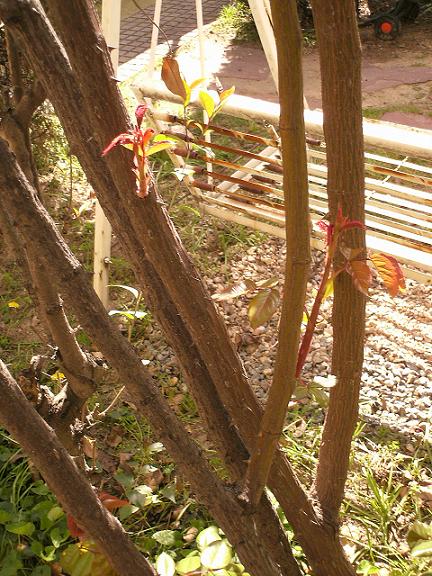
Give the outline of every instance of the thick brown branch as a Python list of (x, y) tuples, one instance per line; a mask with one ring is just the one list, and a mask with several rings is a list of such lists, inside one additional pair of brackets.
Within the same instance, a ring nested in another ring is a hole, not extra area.
[[(240, 449), (244, 453), (224, 406), (228, 409), (249, 450), (254, 444), (262, 411), (245, 377), (242, 367), (227, 338), (226, 331), (178, 238), (157, 195), (152, 192), (144, 203), (133, 196), (134, 180), (129, 170), (130, 156), (118, 152), (109, 157), (107, 163), (100, 159), (100, 151), (115, 135), (128, 129), (127, 116), (121, 103), (116, 83), (109, 78), (109, 60), (105, 45), (99, 34), (90, 26), (84, 2), (76, 0), (66, 3), (49, 2), (50, 10), (57, 10), (61, 23), (55, 27), (60, 30), (78, 78), (77, 83), (62, 48), (38, 11), (29, 9), (29, 1), (20, 4), (21, 12), (16, 10), (16, 4), (7, 0), (0, 0), (0, 14), (12, 24), (22, 39), (33, 67), (43, 75), (48, 92), (75, 151), (133, 265), (137, 276), (146, 293), (146, 300), (174, 347), (187, 381), (212, 431), (226, 463), (235, 462)], [(352, 573), (337, 536), (324, 525), (281, 452), (278, 452), (270, 479), (270, 486), (281, 504), (317, 575), (345, 576)], [(84, 42), (89, 48), (84, 57), (80, 47)], [(79, 91), (78, 86), (86, 90), (84, 106), (84, 94)], [(126, 235), (123, 222), (128, 222)], [(35, 35), (39, 41), (33, 42)]]
[(251, 457), (246, 479), (246, 491), (253, 507), (259, 501), (267, 481), (276, 448), (283, 428), (288, 404), (296, 385), (295, 373), (310, 260), (308, 184), (306, 145), (303, 109), (302, 48), (302, 39), (295, 3), (282, 0), (272, 0), (271, 3), (278, 57), (280, 103), (281, 107), (280, 130), (282, 148), (287, 251), (286, 259), (284, 293), (279, 331), (279, 341), (273, 379), (255, 447)]
[(154, 576), (155, 573), (150, 565), (130, 541), (118, 520), (105, 509), (97, 498), (90, 485), (82, 475), (69, 455), (60, 443), (52, 430), (30, 405), (7, 369), (4, 363), (0, 361), (0, 388), (2, 401), (0, 403), (0, 422), (11, 433), (31, 459), (53, 491), (62, 505), (76, 520), (98, 545), (120, 576)]
[(21, 234), (27, 239), (31, 238), (45, 263), (49, 262), (52, 274), (83, 327), (125, 383), (133, 401), (137, 408), (149, 421), (153, 428), (176, 462), (180, 472), (187, 478), (203, 503), (207, 506), (227, 535), (251, 573), (262, 576), (299, 576), (300, 572), (280, 525), (273, 522), (270, 504), (265, 503), (250, 516), (232, 489), (224, 484), (210, 468), (198, 447), (190, 437), (184, 426), (176, 417), (129, 342), (123, 337), (112, 323), (103, 306), (90, 284), (86, 273), (57, 232), (51, 218), (32, 192), (4, 142), (0, 140), (0, 158), (3, 168), (0, 174), (0, 193), (5, 206), (13, 215), (20, 227)]
[[(328, 172), (328, 197), (331, 214), (334, 218), (339, 202), (345, 216), (364, 222), (364, 174), (361, 87), (361, 52), (354, 3), (350, 0), (329, 3), (322, 0), (312, 0), (315, 24), (320, 52), (323, 106)], [(348, 467), (352, 435), (357, 421), (359, 392), (363, 358), (365, 310), (365, 297), (355, 288), (351, 279), (345, 272), (336, 278), (334, 290), (333, 325), (333, 371), (337, 376), (337, 385), (331, 390), (330, 401), (322, 438), (315, 489), (326, 519), (331, 523), (336, 524), (343, 496)], [(365, 247), (364, 232), (357, 231), (349, 239), (350, 246)]]

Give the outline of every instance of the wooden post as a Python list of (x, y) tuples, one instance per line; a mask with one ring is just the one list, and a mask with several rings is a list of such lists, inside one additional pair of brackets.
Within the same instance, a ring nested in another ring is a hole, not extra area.
[[(109, 299), (109, 292), (108, 288), (109, 280), (109, 265), (111, 253), (111, 226), (108, 220), (104, 214), (99, 202), (96, 202), (95, 227), (94, 250), (94, 272), (93, 285), (95, 290), (105, 307), (108, 307)], [(111, 56), (114, 72), (117, 72), (119, 57), (119, 48), (120, 30), (121, 8), (122, 0), (103, 0), (102, 5), (102, 28), (108, 45), (111, 49)]]

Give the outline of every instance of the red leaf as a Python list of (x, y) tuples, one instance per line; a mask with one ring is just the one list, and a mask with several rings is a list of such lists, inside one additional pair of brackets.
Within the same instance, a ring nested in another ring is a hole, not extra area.
[[(110, 494), (105, 492), (101, 492), (98, 496), (104, 507), (111, 512), (112, 511), (119, 508), (130, 504), (129, 500), (120, 499)], [(77, 523), (73, 516), (67, 513), (67, 527), (71, 535), (72, 536), (81, 540), (85, 539), (86, 535), (84, 531)]]
[(135, 111), (135, 116), (137, 121), (137, 125), (139, 129), (140, 127), (143, 119), (147, 111), (148, 107), (146, 104), (141, 104), (143, 105), (138, 105)]
[(109, 153), (112, 149), (118, 145), (128, 144), (133, 143), (133, 139), (132, 135), (127, 133), (123, 133), (115, 137), (111, 142), (103, 151), (101, 155), (104, 156)]
[(67, 527), (71, 535), (72, 536), (76, 538), (82, 538), (85, 536), (85, 532), (80, 528), (73, 517), (69, 514), (67, 514)]
[(361, 292), (367, 296), (368, 296), (368, 292), (371, 282), (372, 277), (370, 269), (368, 265), (365, 261), (361, 260), (353, 260), (348, 262), (346, 268), (347, 272), (351, 274), (355, 287)]
[(380, 278), (383, 282), (390, 295), (395, 298), (399, 291), (404, 292), (406, 287), (403, 272), (396, 258), (382, 253), (372, 253), (370, 258)]
[(106, 509), (110, 511), (120, 508), (124, 506), (129, 505), (129, 500), (120, 499), (112, 495), (102, 491), (99, 495), (99, 499), (103, 504)]

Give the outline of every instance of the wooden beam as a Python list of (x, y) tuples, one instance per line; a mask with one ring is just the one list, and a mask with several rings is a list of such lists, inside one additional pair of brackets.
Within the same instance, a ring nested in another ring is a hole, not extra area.
[[(363, 124), (365, 143), (368, 147), (381, 148), (415, 158), (420, 158), (432, 160), (432, 131), (381, 121), (364, 119)], [(278, 125), (280, 112), (279, 104), (234, 94), (228, 101), (224, 107), (224, 113), (230, 115), (252, 120), (266, 121), (271, 124)], [(180, 104), (180, 99), (171, 93), (159, 82), (147, 82), (132, 87), (137, 95), (138, 99), (149, 98)], [(306, 130), (312, 134), (323, 135), (323, 116), (321, 111), (305, 109), (305, 122)], [(201, 107), (199, 102), (192, 102), (191, 106)]]
[[(105, 307), (109, 306), (109, 266), (111, 254), (111, 226), (98, 202), (96, 202), (95, 225), (94, 250), (94, 268), (93, 285), (95, 290)], [(119, 57), (120, 27), (122, 0), (102, 0), (102, 28), (107, 44), (111, 49), (111, 56), (114, 72), (116, 72), (118, 67)]]

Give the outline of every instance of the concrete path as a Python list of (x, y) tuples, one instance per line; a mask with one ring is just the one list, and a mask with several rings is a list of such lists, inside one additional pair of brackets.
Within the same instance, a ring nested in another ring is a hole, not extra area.
[[(363, 93), (364, 107), (376, 110), (377, 116), (389, 121), (424, 128), (432, 129), (432, 87), (431, 26), (423, 31), (420, 26), (407, 31), (405, 38), (389, 43), (376, 40), (370, 31), (362, 31), (363, 51)], [(205, 48), (207, 75), (216, 75), (225, 87), (236, 85), (236, 93), (271, 101), (277, 101), (277, 95), (265, 56), (260, 46), (253, 44), (227, 44), (206, 29)], [(196, 25), (195, 0), (163, 0), (161, 25), (174, 47), (187, 44), (187, 50), (180, 50), (179, 61), (182, 71), (189, 81), (200, 77), (199, 52)], [(119, 78), (124, 79), (135, 74), (148, 65), (152, 23), (140, 12), (123, 19), (121, 30)], [(311, 108), (321, 108), (319, 57), (316, 49), (308, 49), (304, 58), (304, 86), (306, 99)], [(208, 24), (215, 20), (226, 0), (203, 0), (204, 23)], [(168, 49), (160, 34), (156, 55), (159, 59)], [(149, 16), (153, 16), (153, 6), (146, 9)]]

